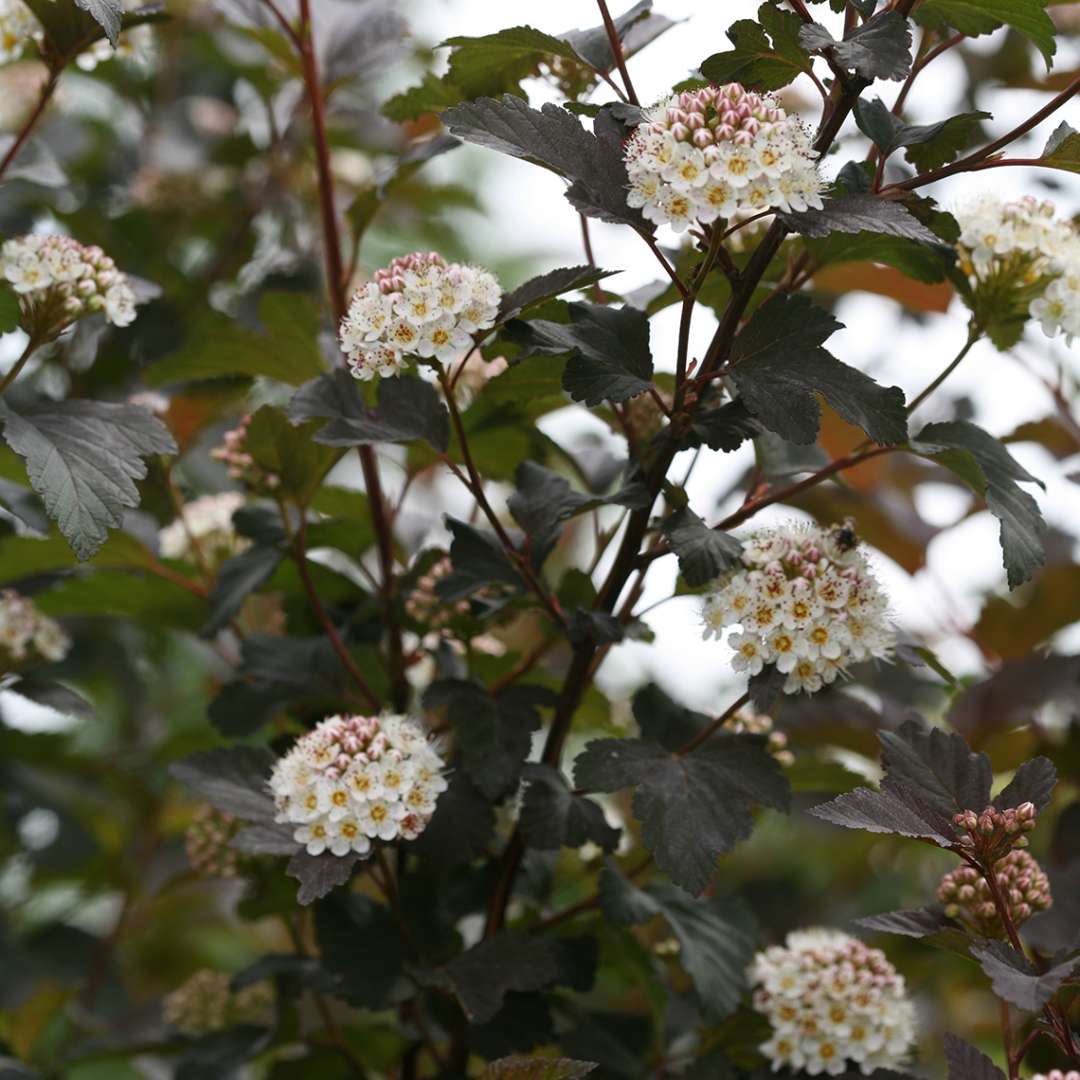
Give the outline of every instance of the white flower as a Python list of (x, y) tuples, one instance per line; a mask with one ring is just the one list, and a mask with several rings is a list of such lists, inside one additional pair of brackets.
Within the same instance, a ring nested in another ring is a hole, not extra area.
[(0, 63), (8, 63), (19, 58), (30, 43), (40, 39), (42, 32), (40, 23), (27, 6), (20, 0), (0, 0)]
[(494, 325), (502, 292), (493, 276), (481, 268), (446, 263), (437, 253), (415, 253), (395, 259), (374, 275), (374, 280), (355, 293), (339, 328), (339, 339), (354, 377), (367, 381), (377, 376), (390, 377), (401, 373), (410, 358), (434, 359), (446, 365), (467, 354), (473, 344), (470, 335)]
[(812, 693), (835, 681), (855, 661), (889, 656), (894, 637), (887, 615), (887, 600), (872, 574), (865, 556), (851, 540), (851, 529), (846, 525), (834, 528), (796, 526), (758, 531), (743, 543), (742, 566), (718, 580), (702, 602), (703, 638), (720, 638), (728, 627), (738, 626), (742, 631), (728, 636), (728, 644), (734, 651), (733, 670), (755, 676), (768, 664), (786, 677), (783, 687), (786, 693)]
[(790, 118), (772, 97), (747, 91), (738, 83), (683, 92), (646, 111), (645, 118), (626, 143), (625, 157), (629, 179), (627, 204), (641, 208), (644, 218), (657, 224), (669, 224), (679, 232), (695, 222), (710, 223), (719, 219), (729, 220), (770, 209), (801, 210), (821, 205), (821, 183), (809, 134), (796, 119)]
[(750, 969), (754, 1008), (769, 1020), (773, 1036), (758, 1047), (770, 1061), (774, 1071), (785, 1068), (813, 1075), (839, 1075), (855, 1066), (866, 1076), (878, 1069), (894, 1069), (903, 1064), (914, 1039), (914, 1007), (906, 996), (904, 982), (880, 950), (871, 949), (856, 939), (837, 931), (813, 928), (789, 933), (784, 947), (772, 946), (757, 954)]
[(443, 760), (417, 723), (403, 716), (387, 715), (379, 717), (332, 716), (296, 741), (289, 753), (275, 764), (269, 783), (277, 811), (276, 821), (295, 825), (294, 837), (311, 854), (368, 854), (374, 841), (412, 840), (423, 831), (435, 810), (438, 795), (447, 788)]
[(96, 247), (83, 245), (70, 237), (57, 234), (33, 233), (6, 240), (0, 248), (0, 274), (21, 297), (20, 307), (23, 329), (42, 340), (53, 338), (84, 315), (99, 311), (115, 326), (126, 326), (135, 320), (136, 297), (126, 275), (116, 269), (114, 261)]
[(42, 613), (32, 601), (11, 589), (0, 591), (0, 675), (15, 664), (34, 660), (56, 662), (64, 659), (72, 643), (58, 622)]
[(245, 503), (245, 496), (236, 492), (226, 492), (221, 494), (204, 496), (183, 505), (181, 517), (159, 531), (160, 553), (165, 558), (196, 562), (197, 552), (212, 565), (216, 565), (226, 558), (240, 552), (250, 545), (250, 541), (237, 535), (232, 523), (233, 514)]

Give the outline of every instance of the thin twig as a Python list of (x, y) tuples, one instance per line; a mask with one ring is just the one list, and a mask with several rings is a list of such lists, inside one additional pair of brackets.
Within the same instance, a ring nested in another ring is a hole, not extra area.
[(0, 177), (2, 177), (19, 152), (43, 114), (56, 88), (61, 69), (51, 70), (48, 77), (42, 86), (37, 102), (17, 134), (14, 141), (0, 162)]
[(633, 86), (627, 67), (621, 41), (605, 0), (597, 0), (614, 59), (624, 85), (628, 101), (635, 106), (640, 104)]

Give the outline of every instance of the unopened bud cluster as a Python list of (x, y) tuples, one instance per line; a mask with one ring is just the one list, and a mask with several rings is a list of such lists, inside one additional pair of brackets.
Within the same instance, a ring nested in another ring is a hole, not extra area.
[(58, 662), (64, 659), (70, 648), (70, 639), (58, 623), (41, 612), (31, 600), (10, 589), (0, 591), (0, 675), (15, 666), (39, 660)]
[(434, 812), (438, 795), (447, 788), (443, 760), (417, 723), (401, 715), (384, 715), (379, 717), (332, 716), (303, 736), (275, 766), (269, 783), (277, 805), (277, 822), (295, 824), (294, 838), (314, 856), (329, 850), (334, 855), (369, 852), (374, 841), (412, 840), (421, 834)]
[(988, 194), (957, 210), (955, 215), (962, 231), (957, 245), (961, 266), (972, 287), (977, 317), (984, 311), (989, 319), (1000, 318), (1014, 310), (1021, 318), (1026, 314), (1039, 320), (1045, 334), (1050, 337), (1063, 332), (1069, 341), (1080, 332), (1080, 233), (1070, 221), (1056, 219), (1054, 203), (1029, 196), (1009, 203)]
[(821, 206), (821, 182), (809, 134), (796, 118), (789, 117), (773, 97), (746, 90), (738, 82), (683, 92), (646, 111), (644, 119), (626, 144), (625, 157), (630, 181), (628, 205), (641, 208), (646, 219), (682, 231), (694, 222), (705, 223), (772, 210), (799, 211)]
[(779, 764), (786, 767), (794, 764), (794, 755), (788, 748), (787, 736), (784, 732), (775, 730), (772, 718), (768, 715), (744, 711), (735, 714), (723, 722), (722, 729), (735, 734), (751, 734), (767, 736), (769, 753), (776, 759)]
[(1024, 802), (1019, 807), (1002, 810), (989, 806), (979, 813), (969, 809), (954, 816), (953, 823), (957, 831), (959, 844), (984, 865), (992, 864), (1015, 848), (1023, 848), (1029, 845), (1026, 834), (1035, 828), (1037, 812), (1033, 802)]
[(435, 252), (416, 253), (394, 259), (373, 275), (374, 280), (355, 293), (339, 328), (340, 341), (354, 377), (363, 380), (400, 374), (411, 356), (448, 363), (458, 358), (472, 346), (472, 334), (494, 325), (501, 294), (496, 278), (481, 268), (447, 262)]
[[(1006, 929), (995, 904), (990, 886), (985, 877), (972, 867), (965, 866), (944, 875), (938, 890), (938, 898), (945, 906), (945, 914), (952, 919), (965, 919), (983, 937), (1006, 937)], [(1034, 858), (1024, 850), (1012, 850), (994, 864), (992, 872), (1014, 927), (1018, 927), (1038, 911), (1047, 909), (1052, 903), (1048, 878)]]
[(185, 833), (185, 849), (189, 864), (196, 873), (206, 877), (233, 878), (238, 875), (239, 863), (239, 853), (228, 845), (240, 827), (238, 819), (207, 804), (200, 808)]
[(197, 1036), (243, 1024), (266, 1025), (272, 1023), (275, 1001), (274, 985), (267, 981), (260, 981), (235, 991), (231, 989), (230, 978), (226, 973), (210, 969), (204, 969), (197, 972), (178, 988), (166, 996), (163, 1002), (164, 1020), (172, 1027), (185, 1034)]
[(255, 490), (273, 492), (279, 488), (281, 481), (280, 476), (257, 465), (245, 446), (249, 426), (253, 417), (249, 414), (244, 416), (236, 428), (224, 433), (222, 445), (211, 450), (211, 457), (227, 466), (231, 478), (242, 482)]
[(34, 233), (13, 238), (0, 245), (0, 273), (19, 296), (22, 328), (32, 337), (40, 341), (50, 340), (80, 318), (100, 311), (112, 325), (127, 326), (135, 320), (135, 296), (125, 274), (117, 269), (113, 260), (96, 246), (86, 246), (64, 235)]
[(773, 946), (757, 954), (749, 971), (754, 1008), (768, 1019), (773, 1033), (759, 1048), (777, 1070), (786, 1068), (798, 1073), (838, 1075), (857, 1067), (865, 1075), (902, 1064), (914, 1039), (914, 1007), (906, 996), (904, 980), (881, 952), (842, 932), (812, 927), (788, 934), (784, 947)]
[(443, 556), (435, 561), (427, 571), (417, 579), (415, 586), (405, 602), (405, 609), (410, 618), (432, 630), (441, 630), (446, 628), (456, 616), (469, 615), (470, 607), (468, 600), (462, 599), (449, 604), (437, 595), (437, 583), (451, 572), (452, 566), (449, 556)]
[(889, 654), (895, 637), (887, 616), (887, 601), (849, 524), (832, 527), (793, 525), (756, 532), (743, 544), (743, 568), (719, 578), (703, 604), (704, 638), (720, 637), (726, 628), (738, 624), (742, 629), (726, 639), (735, 652), (734, 670), (756, 676), (769, 664), (785, 675), (784, 693), (813, 692), (834, 681), (852, 663)]
[(181, 517), (158, 532), (161, 555), (166, 558), (194, 562), (205, 561), (212, 569), (230, 556), (241, 553), (251, 542), (236, 533), (232, 523), (233, 514), (245, 504), (245, 496), (235, 491), (200, 497), (183, 505)]

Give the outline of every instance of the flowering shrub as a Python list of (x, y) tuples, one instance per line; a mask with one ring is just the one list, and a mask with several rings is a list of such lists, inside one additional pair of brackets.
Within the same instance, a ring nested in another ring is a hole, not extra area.
[(116, 0), (0, 0), (0, 754), (6, 848), (0, 856), (0, 1074), (13, 1076), (414, 1080), (754, 1080), (821, 1075), (876, 1080), (1079, 1080), (1080, 844), (1076, 526), (1080, 381), (1070, 347), (1080, 325), (1076, 11), (1040, 0), (784, 0), (690, 5), (573, 5), (584, 27), (566, 32), (554, 7), (474, 4), (489, 33), (435, 37), (455, 7), (384, 0), (234, 0), (137, 6)]

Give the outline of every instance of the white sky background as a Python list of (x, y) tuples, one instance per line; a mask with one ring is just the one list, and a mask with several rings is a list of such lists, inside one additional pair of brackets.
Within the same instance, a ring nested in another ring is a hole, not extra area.
[[(943, 660), (960, 673), (979, 670), (979, 656), (968, 640), (942, 632), (944, 626), (973, 623), (987, 590), (1005, 591), (996, 521), (983, 511), (931, 543), (927, 568), (913, 577), (882, 556), (876, 561), (892, 597), (896, 618), (905, 631), (929, 634)], [(466, 146), (444, 160), (443, 167), (459, 177), (468, 175), (470, 159), (483, 169), (485, 211), (472, 252), (477, 261), (510, 251), (535, 256), (546, 268), (583, 262), (578, 217), (562, 197), (563, 183), (545, 170), (489, 151)], [(848, 327), (829, 340), (830, 351), (886, 384), (899, 384), (911, 397), (942, 369), (965, 339), (967, 313), (957, 301), (946, 315), (930, 314), (922, 326), (902, 317), (895, 302), (861, 292), (841, 299), (836, 315)], [(658, 637), (652, 646), (628, 643), (613, 650), (600, 676), (606, 690), (631, 690), (645, 679), (655, 678), (688, 705), (714, 709), (726, 703), (736, 683), (726, 663), (726, 649), (700, 639), (695, 599), (679, 597), (647, 616)], [(711, 53), (730, 46), (724, 33), (734, 19), (754, 16), (757, 1), (656, 0), (655, 10), (682, 21), (630, 61), (631, 78), (643, 103), (657, 99)], [(975, 420), (996, 436), (1054, 412), (1050, 394), (1012, 359), (981, 343), (916, 419), (951, 419), (950, 399), (965, 394), (975, 403)], [(587, 0), (495, 4), (487, 0), (423, 0), (410, 8), (415, 31), (434, 43), (452, 35), (479, 35), (526, 23), (551, 34), (599, 23), (597, 7)], [(949, 178), (930, 192), (947, 208), (987, 189), (1009, 194), (1051, 194), (1063, 216), (1080, 212), (1080, 182), (1068, 174), (1015, 168)], [(620, 292), (658, 279), (662, 273), (645, 246), (628, 229), (590, 222), (597, 264), (624, 272), (610, 282)], [(961, 96), (966, 82), (960, 61), (946, 53), (921, 75), (907, 105), (908, 120), (929, 122), (968, 108)], [(1080, 487), (1063, 478), (1078, 462), (1057, 463), (1036, 444), (1019, 444), (1011, 452), (1049, 488), (1039, 499), (1049, 523), (1075, 527), (1080, 520)], [(749, 448), (732, 455), (706, 453), (689, 484), (692, 507), (708, 520), (718, 520), (717, 499), (747, 467)], [(1027, 117), (1047, 100), (1045, 93), (988, 87), (979, 90), (977, 106), (995, 114), (988, 126), (993, 138)], [(920, 496), (920, 512), (937, 525), (958, 520), (970, 502), (954, 489), (929, 484)], [(652, 348), (659, 369), (672, 371), (678, 310), (672, 308), (653, 319)], [(1020, 349), (1050, 371), (1060, 359), (1078, 371), (1078, 352), (1047, 341), (1035, 326)], [(1075, 101), (1011, 149), (1018, 156), (1034, 156), (1062, 118), (1080, 128), (1080, 105)], [(677, 565), (670, 557), (655, 564), (643, 605), (671, 594)], [(566, 410), (543, 421), (545, 431), (571, 438), (587, 425), (579, 410)], [(698, 309), (691, 348), (699, 357), (716, 324), (711, 311)], [(801, 79), (808, 122), (816, 123), (820, 98), (809, 82)], [(1057, 66), (1066, 71), (1076, 66), (1076, 47), (1061, 41)], [(870, 90), (891, 104), (900, 84), (879, 82)], [(822, 3), (813, 12), (840, 36), (834, 14)], [(858, 153), (857, 149), (828, 160), (827, 174)], [(1064, 647), (1080, 645), (1075, 626), (1058, 643)], [(532, 87), (534, 105), (551, 94), (539, 82)], [(979, 48), (996, 49), (1001, 35), (978, 41)], [(662, 229), (661, 243), (673, 245), (676, 236)], [(772, 508), (773, 519), (790, 517), (790, 510)], [(1052, 193), (1041, 181), (1049, 176), (1059, 189)], [(686, 464), (678, 460), (672, 474), (681, 478)], [(593, 100), (611, 100), (606, 86)], [(614, 15), (629, 4), (612, 5)]]

